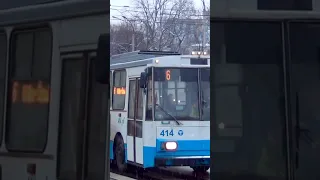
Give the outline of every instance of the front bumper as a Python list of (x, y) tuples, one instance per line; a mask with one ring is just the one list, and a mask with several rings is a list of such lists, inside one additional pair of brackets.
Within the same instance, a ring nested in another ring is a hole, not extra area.
[(155, 165), (158, 166), (209, 166), (210, 164), (210, 157), (208, 156), (200, 156), (198, 157), (167, 157), (155, 158)]

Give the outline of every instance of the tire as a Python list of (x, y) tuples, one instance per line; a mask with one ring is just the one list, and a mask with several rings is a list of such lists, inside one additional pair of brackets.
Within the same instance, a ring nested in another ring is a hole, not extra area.
[(121, 173), (125, 172), (127, 168), (127, 165), (125, 161), (125, 149), (123, 139), (119, 136), (117, 136), (115, 140), (114, 155), (114, 163), (118, 171)]
[(210, 167), (208, 166), (198, 166), (196, 167), (190, 167), (195, 171), (193, 172), (200, 173), (204, 173), (208, 171)]

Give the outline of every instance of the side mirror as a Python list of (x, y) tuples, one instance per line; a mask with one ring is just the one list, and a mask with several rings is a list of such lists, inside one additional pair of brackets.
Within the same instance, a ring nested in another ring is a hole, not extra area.
[(95, 69), (95, 77), (96, 81), (102, 84), (109, 84), (110, 79), (109, 78), (110, 56), (109, 58), (110, 54), (110, 34), (101, 34), (99, 37), (98, 41), (97, 56), (93, 63), (94, 63)]
[(147, 78), (147, 76), (145, 72), (142, 72), (140, 76), (140, 81), (139, 85), (140, 83), (140, 88), (146, 88)]

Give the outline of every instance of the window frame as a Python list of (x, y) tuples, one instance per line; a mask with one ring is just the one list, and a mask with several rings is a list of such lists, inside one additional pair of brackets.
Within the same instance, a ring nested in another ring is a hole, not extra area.
[[(4, 131), (5, 125), (6, 107), (6, 102), (7, 98), (6, 93), (8, 78), (8, 54), (7, 56), (8, 50), (8, 38), (7, 33), (3, 30), (1, 28), (0, 32), (0, 36), (4, 36), (5, 40), (5, 52), (4, 61), (5, 66), (3, 75), (3, 85), (2, 89), (3, 93), (3, 102), (0, 102), (1, 103), (3, 103), (3, 107), (1, 116), (0, 117), (0, 146), (2, 145), (4, 137), (5, 137), (4, 132), (5, 134), (5, 129)], [(0, 79), (2, 78), (0, 74)], [(1, 84), (0, 86), (1, 89)], [(1, 62), (1, 58), (0, 60)], [(1, 83), (1, 80), (0, 82)]]
[[(47, 26), (42, 26), (40, 27), (31, 28), (19, 29), (15, 29), (11, 32), (10, 36), (9, 57), (9, 77), (10, 79), (14, 78), (16, 80), (25, 80), (27, 79), (23, 78), (12, 77), (13, 69), (13, 65), (17, 62), (13, 62), (16, 56), (15, 55), (16, 39), (16, 35), (22, 33), (34, 33), (41, 32), (45, 30), (47, 30), (50, 32), (51, 36), (51, 48), (50, 46), (51, 52), (50, 51), (51, 62), (52, 60), (52, 56), (53, 52), (52, 47), (53, 49), (53, 33), (51, 27)], [(38, 80), (41, 78), (33, 77), (32, 75), (33, 65), (34, 61), (32, 61), (30, 69), (31, 75), (32, 76), (28, 77), (28, 80)], [(40, 80), (45, 81), (51, 81), (51, 75), (52, 63), (50, 63), (49, 70), (50, 70), (49, 77), (47, 78), (43, 78)], [(34, 46), (35, 44), (35, 38), (33, 34), (33, 36), (32, 45)], [(35, 55), (34, 48), (33, 46), (32, 52), (33, 50), (32, 57)]]
[[(117, 69), (119, 70), (115, 70), (113, 71), (112, 86), (112, 93), (114, 88), (114, 87), (124, 87), (122, 88), (126, 89), (126, 94), (124, 96), (124, 101), (122, 106), (121, 104), (122, 108), (115, 108), (114, 105), (114, 101), (115, 97), (114, 99), (115, 94), (113, 92), (112, 95), (112, 110), (124, 110), (126, 106), (126, 98), (128, 93), (127, 92), (127, 74), (126, 69)], [(116, 85), (116, 83), (115, 79), (116, 75), (114, 74), (119, 73), (120, 73), (120, 82), (120, 86), (114, 86)], [(122, 75), (121, 73), (123, 73), (124, 72), (125, 81), (123, 82), (125, 82), (124, 86), (121, 86)]]
[[(110, 78), (109, 82), (110, 80), (109, 85), (110, 86), (109, 89), (110, 90), (109, 97), (109, 104), (110, 104), (112, 104), (113, 100), (112, 102), (113, 96), (113, 92), (112, 94), (113, 90), (112, 92), (113, 86), (113, 73), (111, 69), (110, 71), (110, 77), (108, 78)], [(110, 108), (108, 109), (112, 110), (113, 106), (112, 108), (112, 105), (110, 105)]]
[(131, 79), (129, 80), (129, 84), (128, 101), (128, 108), (127, 113), (128, 111), (128, 115), (127, 117), (132, 120), (136, 118), (135, 105), (136, 107), (136, 99), (137, 91), (136, 93), (137, 87), (137, 80), (135, 79)]
[[(203, 72), (208, 70), (211, 71), (210, 68), (199, 68), (199, 81), (200, 97), (200, 102), (203, 102), (205, 98), (204, 97), (204, 88), (203, 86), (205, 82), (202, 78)], [(207, 119), (204, 119), (204, 114), (203, 110), (200, 109), (201, 120), (205, 121)], [(204, 105), (201, 103), (199, 104), (202, 105), (198, 107), (202, 107), (200, 108), (204, 109)], [(206, 103), (209, 103), (209, 110), (211, 105), (210, 101), (212, 100), (210, 100)], [(209, 120), (211, 119), (211, 115), (209, 112)], [(210, 79), (211, 81), (210, 76), (210, 72), (209, 75), (209, 82), (211, 82)], [(211, 91), (211, 86), (209, 86), (210, 91)], [(209, 98), (210, 96), (210, 92), (209, 93)]]
[[(143, 120), (143, 118), (145, 111), (144, 113), (144, 108), (145, 104), (143, 102), (143, 97), (144, 95), (143, 90), (144, 89), (140, 88), (140, 78), (136, 78), (136, 92), (137, 90), (136, 95), (137, 93), (136, 98), (137, 98), (136, 103), (137, 101), (136, 106), (137, 106), (136, 109), (137, 109), (136, 111), (137, 115), (136, 113), (136, 119), (141, 120)], [(139, 114), (140, 113), (142, 114)]]
[[(145, 102), (146, 109), (144, 113), (145, 113), (145, 121), (154, 121), (153, 115), (153, 111), (154, 95), (154, 90), (153, 73), (153, 68), (151, 69), (152, 73), (147, 78), (147, 89), (145, 94), (146, 100), (146, 104)], [(151, 114), (151, 118), (150, 116)]]
[[(7, 92), (7, 96), (11, 94), (10, 92), (12, 88), (11, 86), (14, 81), (18, 81), (22, 82), (27, 81), (31, 81), (37, 82), (41, 81), (46, 83), (51, 86), (52, 71), (53, 53), (53, 35), (52, 28), (47, 25), (40, 26), (25, 28), (17, 28), (12, 31), (10, 35), (9, 44), (9, 54), (8, 61), (7, 86), (6, 90)], [(18, 35), (24, 33), (32, 33), (33, 38), (32, 43), (32, 60), (30, 68), (30, 76), (21, 78), (15, 76), (13, 69), (15, 65), (16, 61), (16, 47), (17, 43), (16, 41)], [(36, 77), (32, 76), (33, 66), (34, 61), (33, 59), (36, 53), (35, 50), (35, 37), (36, 33), (46, 31), (50, 33), (50, 41), (48, 49), (50, 49), (49, 57), (49, 64), (48, 71), (49, 69), (48, 77), (44, 78)], [(8, 146), (10, 139), (7, 137), (11, 136), (8, 134), (9, 130), (9, 125), (11, 121), (10, 112), (6, 111), (7, 122), (5, 125), (6, 130), (5, 133), (5, 141), (7, 152), (37, 153), (44, 153), (48, 143), (49, 129), (50, 106), (51, 100), (50, 102), (51, 96), (50, 98), (51, 93), (49, 89), (49, 101), (46, 108), (47, 109), (46, 113), (45, 128), (46, 126), (45, 135), (45, 140), (41, 146), (43, 148), (36, 148), (16, 147), (12, 147)], [(6, 107), (8, 110), (8, 106), (11, 106), (10, 98), (7, 98), (6, 103), (7, 101)]]

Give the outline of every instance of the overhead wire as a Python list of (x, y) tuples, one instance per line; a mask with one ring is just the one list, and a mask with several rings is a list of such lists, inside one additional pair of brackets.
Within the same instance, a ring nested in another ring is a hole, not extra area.
[[(110, 9), (118, 12), (122, 14), (130, 12), (138, 13), (142, 13), (145, 11), (136, 9), (143, 9), (143, 7), (135, 6), (129, 6), (111, 5), (110, 3)], [(202, 25), (205, 23), (202, 21), (208, 21), (209, 24), (209, 19), (198, 19), (194, 18), (196, 19), (177, 19), (179, 22), (191, 25)], [(136, 19), (126, 17), (122, 15), (114, 15), (111, 17), (116, 17), (114, 18), (110, 18), (110, 21), (133, 21), (131, 22), (137, 21), (141, 21)], [(189, 17), (197, 17), (201, 18), (210, 17), (210, 15), (202, 14), (188, 14)], [(162, 15), (168, 16), (172, 15), (170, 16), (180, 15), (178, 14), (166, 13), (162, 13)], [(178, 10), (181, 12), (190, 12), (194, 13), (194, 10)], [(165, 9), (165, 11), (170, 11), (173, 9)], [(157, 23), (164, 23), (162, 22), (154, 22)], [(195, 21), (199, 21), (200, 22), (195, 22)], [(123, 17), (123, 20), (120, 19), (122, 19)]]
[[(128, 6), (121, 6), (111, 5), (110, 8), (112, 10), (119, 11), (117, 12), (124, 11), (124, 12), (128, 11), (140, 13), (142, 13), (145, 11), (141, 10), (138, 9), (144, 9), (143, 7), (135, 6), (136, 7)], [(195, 14), (194, 15), (195, 11), (196, 10), (182, 9), (184, 10), (182, 10), (180, 9), (176, 11), (183, 12), (188, 12), (193, 13), (190, 15), (199, 16), (209, 16), (211, 15)], [(171, 11), (175, 9), (173, 9), (161, 9), (164, 11)], [(202, 12), (202, 9), (199, 9), (197, 10)], [(171, 13), (167, 13), (165, 14), (169, 14)]]
[[(122, 7), (120, 8), (111, 8), (109, 9), (114, 10), (120, 13), (134, 12), (138, 13), (142, 13), (145, 11), (139, 10), (135, 10), (129, 9), (133, 7), (127, 6), (123, 6), (111, 5), (111, 7)], [(201, 21), (205, 20), (206, 22), (206, 19), (180, 19), (179, 22), (185, 22), (186, 24), (203, 25), (203, 22), (192, 22), (195, 21)], [(202, 17), (202, 18), (206, 17), (210, 17), (210, 15), (198, 14), (190, 14), (187, 16), (192, 17)], [(120, 17), (118, 18), (110, 18), (110, 21), (121, 21), (121, 18), (125, 17), (122, 15), (114, 15), (111, 17)], [(140, 21), (136, 19), (126, 18), (127, 19), (123, 19), (123, 21)], [(179, 14), (166, 13), (162, 13), (162, 15), (170, 16), (170, 15), (174, 16)], [(135, 7), (135, 9), (140, 9), (143, 7)], [(157, 23), (162, 23), (160, 22), (154, 22)], [(188, 11), (193, 12), (195, 11), (190, 11), (190, 10)], [(122, 8), (124, 9), (121, 9)]]
[[(124, 6), (114, 5), (110, 5), (110, 7), (117, 8), (133, 9), (145, 9), (143, 7), (137, 6)], [(184, 11), (193, 11), (195, 10), (190, 10), (184, 9), (186, 10), (181, 10)], [(173, 10), (170, 8), (168, 9), (162, 9), (165, 10)], [(199, 9), (197, 10), (201, 10), (203, 9)], [(209, 5), (208, 7), (210, 7)]]
[[(133, 6), (127, 6), (111, 5), (110, 3), (110, 10), (113, 10), (118, 12), (122, 14), (123, 13), (124, 14), (129, 12), (134, 13), (144, 13), (143, 7)], [(203, 26), (204, 25), (204, 21), (202, 21), (207, 19), (177, 19), (179, 22), (184, 23), (188, 25), (199, 25)], [(125, 22), (126, 21), (141, 21), (136, 19), (131, 19), (126, 17), (122, 15), (113, 15), (113, 17), (120, 17), (118, 18), (110, 18), (110, 21), (121, 21)], [(202, 14), (194, 14), (195, 12), (194, 10), (190, 10), (184, 9), (186, 10), (178, 10), (181, 12), (189, 12), (191, 13), (187, 15), (190, 17), (200, 17), (204, 18), (206, 17), (210, 17), (210, 15)], [(161, 13), (164, 15), (169, 15), (167, 16), (173, 15), (171, 16), (179, 15), (177, 14), (167, 13), (169, 11), (172, 11), (172, 9), (164, 9), (164, 11), (168, 11), (166, 13)], [(164, 22), (160, 22), (156, 21), (155, 23), (162, 23)], [(209, 24), (209, 20), (208, 18), (208, 22)], [(120, 19), (123, 18), (123, 20)], [(198, 21), (200, 22), (195, 22)]]
[[(122, 10), (125, 12), (121, 12), (121, 11), (120, 9), (110, 8), (110, 10), (114, 10), (122, 13), (125, 13), (129, 11), (132, 12), (140, 13), (144, 13), (144, 11), (130, 10)], [(203, 17), (210, 17), (210, 15), (202, 14), (188, 14), (188, 16)], [(161, 13), (164, 15), (170, 15), (175, 16), (173, 15), (178, 15), (180, 14), (168, 13)]]

